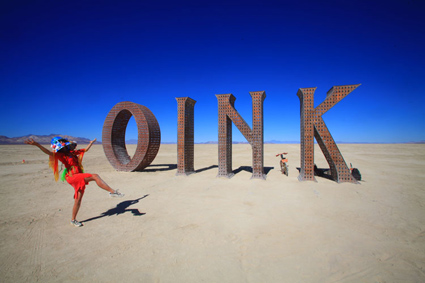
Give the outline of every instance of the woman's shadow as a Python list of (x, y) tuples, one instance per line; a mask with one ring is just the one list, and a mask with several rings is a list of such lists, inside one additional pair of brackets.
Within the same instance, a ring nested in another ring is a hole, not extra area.
[(135, 216), (138, 216), (145, 215), (145, 213), (139, 213), (141, 212), (137, 209), (128, 209), (128, 207), (137, 203), (142, 199), (150, 195), (146, 195), (144, 196), (134, 200), (130, 200), (124, 201), (120, 203), (114, 208), (110, 209), (105, 212), (101, 213), (101, 215), (94, 217), (81, 221), (82, 223), (87, 222), (109, 216), (122, 214), (129, 211), (130, 212)]

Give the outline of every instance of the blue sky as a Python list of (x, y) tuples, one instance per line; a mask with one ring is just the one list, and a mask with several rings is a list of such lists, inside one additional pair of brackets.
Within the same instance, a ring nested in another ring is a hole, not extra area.
[[(130, 101), (144, 105), (154, 113), (161, 127), (162, 141), (172, 142), (177, 140), (177, 104), (175, 97), (189, 96), (197, 101), (195, 108), (195, 142), (217, 141), (217, 100), (215, 94), (232, 93), (236, 98), (235, 107), (248, 123), (252, 125), (250, 91), (267, 91), (264, 106), (264, 140), (300, 141), (300, 104), (296, 93), (299, 88), (316, 87), (315, 106), (323, 101), (328, 90), (334, 85), (363, 84), (331, 109), (323, 118), (335, 140), (347, 142), (404, 142), (425, 140), (425, 92), (423, 86), (425, 75), (425, 38), (424, 1), (230, 1), (130, 1), (84, 0), (26, 1), (0, 1), (0, 92), (2, 99), (0, 106), (1, 124), (0, 135), (16, 137), (32, 133), (41, 135), (54, 133), (101, 139), (103, 123), (110, 109), (118, 102)], [(127, 139), (137, 138), (135, 121), (131, 120), (128, 127)], [(235, 127), (233, 134), (233, 141), (244, 141), (243, 137)]]

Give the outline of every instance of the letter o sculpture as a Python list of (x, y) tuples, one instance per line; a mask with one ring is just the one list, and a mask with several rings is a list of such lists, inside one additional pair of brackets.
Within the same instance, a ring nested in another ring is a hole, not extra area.
[[(161, 137), (159, 125), (153, 113), (145, 106), (131, 102), (125, 101), (115, 105), (108, 114), (104, 123), (102, 135), (102, 143), (105, 154), (108, 160), (115, 169), (119, 171), (140, 171), (147, 167), (155, 158), (158, 152), (160, 145), (160, 137)], [(135, 118), (138, 130), (138, 139), (136, 151), (132, 159), (126, 150), (125, 137), (126, 129), (129, 121), (132, 116)]]

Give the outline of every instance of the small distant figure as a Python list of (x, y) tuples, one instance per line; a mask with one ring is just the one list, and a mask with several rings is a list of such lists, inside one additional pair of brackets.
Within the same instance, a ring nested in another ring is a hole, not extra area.
[(41, 145), (32, 139), (25, 140), (26, 144), (37, 146), (40, 150), (49, 156), (49, 165), (53, 170), (56, 182), (59, 178), (58, 161), (61, 161), (65, 168), (60, 176), (62, 181), (66, 180), (75, 189), (74, 198), (74, 204), (72, 214), (71, 224), (77, 227), (83, 226), (83, 224), (75, 219), (78, 213), (85, 190), (85, 185), (94, 180), (99, 187), (109, 192), (111, 197), (123, 197), (124, 195), (113, 189), (101, 179), (99, 175), (96, 174), (84, 173), (82, 162), (84, 154), (89, 150), (96, 139), (92, 140), (85, 149), (76, 150), (77, 143), (61, 137), (56, 137), (51, 140), (51, 147), (54, 151), (51, 151)]
[(285, 152), (284, 153), (280, 153), (276, 155), (276, 157), (280, 156), (281, 160), (280, 161), (281, 172), (287, 176), (288, 176), (289, 172), (288, 171), (289, 164), (288, 166), (288, 160), (286, 156), (289, 153)]
[(361, 173), (360, 172), (358, 168), (353, 168), (352, 164), (350, 162), (350, 170), (352, 175), (357, 181), (361, 181), (362, 179)]
[(25, 164), (25, 160), (23, 158), (22, 163), (23, 164)]

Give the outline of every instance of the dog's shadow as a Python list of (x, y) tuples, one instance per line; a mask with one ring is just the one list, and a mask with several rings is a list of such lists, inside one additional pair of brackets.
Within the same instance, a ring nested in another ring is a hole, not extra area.
[(145, 215), (145, 213), (139, 213), (141, 212), (137, 209), (128, 209), (128, 207), (137, 203), (142, 199), (150, 195), (146, 195), (144, 196), (134, 200), (127, 200), (120, 203), (115, 206), (117, 207), (108, 210), (102, 213), (98, 216), (94, 217), (81, 221), (82, 223), (91, 221), (102, 218), (108, 216), (118, 215), (123, 214), (126, 212), (131, 212), (134, 216), (138, 216)]

